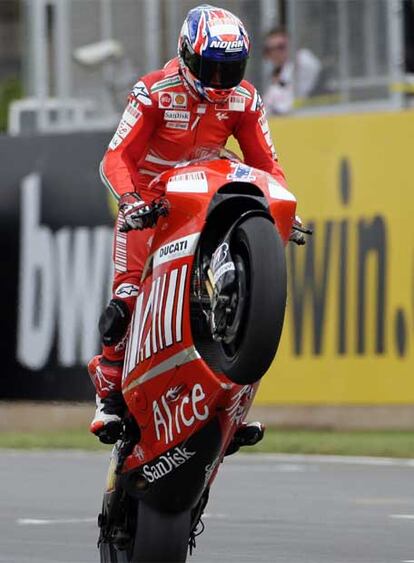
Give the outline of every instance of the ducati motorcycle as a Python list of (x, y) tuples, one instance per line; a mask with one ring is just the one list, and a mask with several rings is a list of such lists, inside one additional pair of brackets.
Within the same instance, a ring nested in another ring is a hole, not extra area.
[(154, 203), (155, 212), (159, 216), (130, 326), (125, 358), (122, 389), (128, 410), (123, 437), (113, 448), (99, 522), (100, 532), (98, 544), (102, 562), (185, 562), (202, 527), (201, 517), (207, 504), (210, 489), (223, 459), (242, 445), (255, 443), (260, 437), (252, 428), (247, 438), (240, 431), (260, 382), (275, 357), (282, 331), (286, 300), (286, 268), (284, 251), (294, 224), (296, 201), (294, 196), (267, 173), (243, 164), (235, 155), (223, 150), (210, 150), (200, 158), (180, 164), (156, 177), (149, 187), (166, 194)]

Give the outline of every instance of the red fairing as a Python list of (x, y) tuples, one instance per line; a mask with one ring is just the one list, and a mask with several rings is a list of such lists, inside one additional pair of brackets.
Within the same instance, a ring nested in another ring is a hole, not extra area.
[[(296, 199), (272, 175), (247, 166), (235, 160), (217, 159), (201, 161), (172, 169), (153, 180), (148, 189), (149, 195), (164, 193), (170, 204), (170, 215), (159, 220), (145, 267), (130, 328), (130, 333), (125, 357), (122, 388), (126, 402), (141, 428), (141, 438), (137, 451), (127, 458), (123, 470), (128, 471), (143, 465), (181, 443), (217, 415), (220, 421), (224, 451), (236, 428), (242, 423), (256, 392), (258, 384), (241, 386), (233, 383), (223, 374), (213, 371), (201, 357), (194, 345), (190, 319), (190, 298), (191, 276), (196, 248), (205, 224), (210, 203), (219, 188), (232, 182), (247, 182), (258, 187), (266, 198), (270, 212), (285, 244), (288, 240), (296, 210)], [(207, 479), (213, 479), (217, 467), (213, 465)]]
[(232, 134), (238, 140), (246, 164), (270, 173), (284, 186), (285, 182), (284, 173), (277, 161), (262, 101), (255, 88), (248, 82), (244, 80), (229, 100), (221, 104), (208, 103), (188, 91), (180, 76), (177, 59), (173, 59), (164, 69), (150, 73), (139, 80), (131, 92), (128, 104), (101, 164), (101, 178), (117, 199), (124, 193), (138, 191), (144, 199), (149, 200), (148, 185), (156, 175), (169, 169), (178, 162), (189, 158), (196, 147), (224, 147)]

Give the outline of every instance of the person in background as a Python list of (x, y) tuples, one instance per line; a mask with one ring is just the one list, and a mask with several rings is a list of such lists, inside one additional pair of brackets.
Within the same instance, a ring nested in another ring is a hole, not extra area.
[(265, 59), (271, 63), (272, 67), (270, 82), (264, 93), (263, 102), (269, 114), (284, 115), (290, 113), (293, 109), (295, 100), (309, 97), (317, 84), (322, 65), (319, 59), (309, 49), (299, 49), (296, 53), (295, 59), (292, 61), (289, 49), (289, 37), (287, 32), (282, 26), (269, 31), (265, 37), (264, 52)]

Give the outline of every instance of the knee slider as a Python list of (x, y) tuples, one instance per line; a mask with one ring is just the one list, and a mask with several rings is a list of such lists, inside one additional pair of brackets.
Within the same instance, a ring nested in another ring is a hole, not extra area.
[(119, 299), (112, 299), (100, 318), (99, 323), (99, 329), (102, 339), (103, 344), (107, 346), (112, 346), (116, 344), (125, 336), (130, 320), (131, 315), (127, 305), (125, 302)]

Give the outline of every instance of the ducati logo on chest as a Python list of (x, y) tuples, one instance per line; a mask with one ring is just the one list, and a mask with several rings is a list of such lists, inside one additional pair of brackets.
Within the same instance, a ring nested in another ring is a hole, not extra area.
[(187, 109), (187, 94), (183, 93), (169, 92), (159, 92), (159, 109)]

